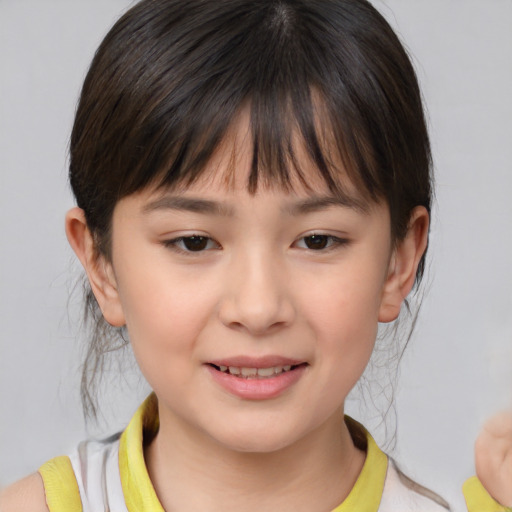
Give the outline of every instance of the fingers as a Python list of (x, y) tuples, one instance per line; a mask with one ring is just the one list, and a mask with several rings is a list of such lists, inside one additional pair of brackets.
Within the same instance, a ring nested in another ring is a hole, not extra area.
[(484, 426), (475, 444), (475, 464), (478, 477), (491, 496), (504, 506), (512, 507), (512, 411), (506, 411), (493, 416)]

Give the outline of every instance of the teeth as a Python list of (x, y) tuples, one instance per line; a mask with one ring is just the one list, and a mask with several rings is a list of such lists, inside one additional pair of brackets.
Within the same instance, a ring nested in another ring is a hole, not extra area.
[(292, 366), (288, 365), (264, 368), (256, 368), (227, 366), (221, 365), (218, 367), (221, 372), (228, 373), (232, 375), (240, 376), (246, 378), (251, 378), (255, 377), (268, 378), (291, 370)]
[(268, 368), (259, 368), (257, 371), (258, 376), (263, 377), (269, 377), (275, 374), (274, 370), (276, 370), (272, 367)]

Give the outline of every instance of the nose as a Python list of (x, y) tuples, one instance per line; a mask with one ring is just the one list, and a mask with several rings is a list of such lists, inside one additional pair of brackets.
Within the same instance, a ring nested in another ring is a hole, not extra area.
[(226, 279), (225, 293), (219, 309), (219, 317), (223, 324), (234, 329), (245, 331), (254, 336), (265, 335), (290, 325), (296, 316), (286, 273), (275, 257), (252, 253), (240, 258), (235, 264), (231, 265), (227, 272)]

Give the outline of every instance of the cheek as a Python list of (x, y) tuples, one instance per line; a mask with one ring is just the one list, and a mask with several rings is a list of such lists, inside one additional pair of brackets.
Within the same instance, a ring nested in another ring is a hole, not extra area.
[(371, 265), (364, 261), (347, 263), (337, 268), (328, 267), (316, 273), (302, 285), (303, 292), (302, 308), (308, 312), (309, 319), (331, 335), (361, 332), (361, 334), (375, 332), (377, 326), (385, 272), (382, 265)]
[(318, 274), (310, 282), (306, 283), (307, 295), (302, 304), (305, 319), (315, 336), (318, 347), (318, 356), (329, 369), (329, 379), (346, 391), (354, 385), (364, 370), (372, 353), (377, 333), (379, 308), (382, 290), (383, 274), (381, 266), (364, 265), (364, 272), (357, 264), (336, 271), (328, 269), (329, 278), (324, 279)]
[(185, 365), (179, 365), (179, 361), (192, 359), (196, 341), (205, 324), (209, 321), (215, 302), (211, 284), (189, 275), (186, 271), (174, 272), (165, 261), (160, 263), (154, 261), (151, 265), (128, 269), (120, 269), (118, 278), (120, 298), (133, 351), (143, 373), (147, 376), (157, 372), (168, 371), (171, 365), (173, 372), (182, 372)]
[(362, 374), (369, 360), (373, 350), (376, 338), (378, 325), (376, 317), (376, 308), (363, 301), (359, 303), (355, 296), (347, 302), (344, 298), (338, 301), (333, 295), (331, 300), (325, 309), (314, 312), (315, 316), (318, 320), (316, 331), (318, 332), (319, 356), (331, 367), (331, 378), (334, 374), (336, 380), (340, 380), (343, 386), (347, 385), (350, 389)]

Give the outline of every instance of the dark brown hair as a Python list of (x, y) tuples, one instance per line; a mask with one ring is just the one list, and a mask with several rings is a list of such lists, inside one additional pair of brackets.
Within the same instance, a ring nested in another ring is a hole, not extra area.
[[(70, 144), (70, 181), (77, 201), (96, 240), (99, 253), (110, 257), (110, 228), (114, 207), (120, 199), (153, 184), (169, 187), (192, 183), (201, 173), (241, 109), (249, 108), (253, 148), (252, 169), (246, 186), (253, 193), (261, 182), (289, 188), (292, 172), (307, 186), (293, 141), (296, 136), (332, 192), (342, 194), (339, 163), (368, 201), (385, 201), (389, 207), (393, 240), (399, 240), (405, 235), (412, 209), (420, 204), (431, 210), (431, 154), (420, 92), (412, 64), (400, 41), (383, 17), (366, 0), (143, 0), (132, 8), (114, 25), (99, 47), (87, 75), (80, 98)], [(95, 411), (90, 391), (91, 378), (101, 366), (107, 330), (91, 294), (88, 298), (96, 328), (85, 363), (82, 392), (86, 406)], [(416, 278), (420, 280), (425, 265), (422, 258)]]

